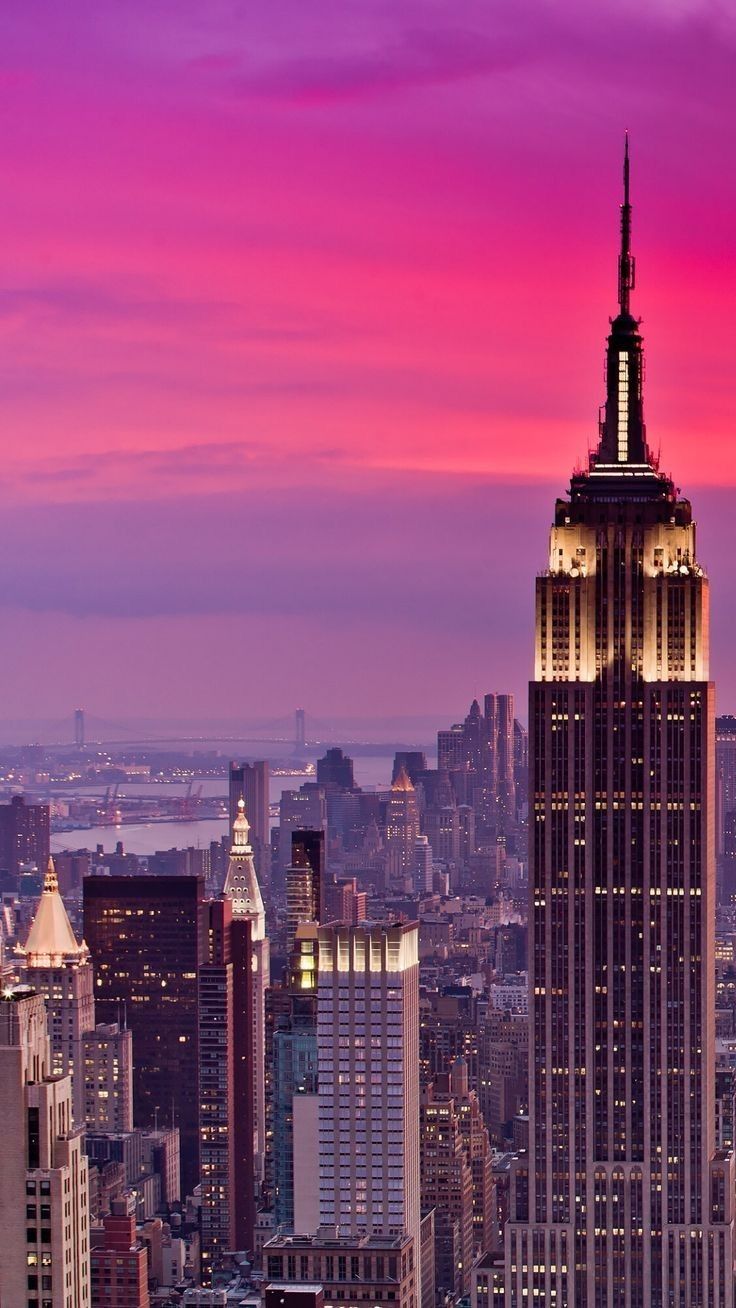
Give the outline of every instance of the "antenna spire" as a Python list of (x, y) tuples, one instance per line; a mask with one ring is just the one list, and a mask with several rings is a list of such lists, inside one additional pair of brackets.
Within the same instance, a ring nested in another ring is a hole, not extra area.
[(629, 186), (630, 176), (629, 139), (627, 130), (625, 137), (624, 164), (623, 168), (624, 198), (621, 207), (621, 250), (619, 258), (619, 306), (621, 314), (630, 315), (630, 293), (635, 285), (635, 260), (631, 253), (631, 210)]

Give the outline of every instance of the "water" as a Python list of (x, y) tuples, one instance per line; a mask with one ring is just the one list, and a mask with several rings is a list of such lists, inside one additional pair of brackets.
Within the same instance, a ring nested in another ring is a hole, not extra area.
[[(117, 842), (122, 841), (125, 851), (141, 856), (151, 855), (157, 851), (175, 848), (198, 847), (205, 848), (227, 834), (227, 821), (213, 818), (191, 821), (157, 821), (92, 827), (53, 833), (51, 837), (51, 853), (69, 850), (87, 849), (94, 851), (99, 843), (107, 851), (113, 851)], [(390, 783), (393, 755), (361, 757), (355, 760), (356, 783), (368, 789), (386, 787)], [(118, 797), (184, 796), (189, 786), (183, 783), (125, 783), (119, 787)], [(272, 804), (278, 803), (283, 790), (296, 789), (306, 780), (315, 779), (298, 776), (271, 776), (270, 799)], [(203, 796), (227, 799), (227, 777), (207, 778), (193, 782), (193, 790), (197, 791), (201, 783)], [(74, 788), (74, 793), (104, 796), (107, 785)]]

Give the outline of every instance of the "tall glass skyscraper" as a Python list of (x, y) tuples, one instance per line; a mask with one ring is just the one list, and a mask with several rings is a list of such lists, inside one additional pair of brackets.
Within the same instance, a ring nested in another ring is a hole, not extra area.
[(733, 1158), (714, 1148), (714, 689), (708, 678), (708, 583), (698, 559), (691, 507), (658, 467), (647, 441), (642, 404), (643, 342), (629, 303), (634, 281), (627, 148), (619, 273), (619, 308), (607, 341), (607, 393), (598, 449), (555, 508), (548, 568), (537, 580), (535, 678), (530, 687), (530, 1146), (512, 1181), (512, 1218), (506, 1232), (505, 1308), (534, 1303), (579, 1308), (722, 1308), (733, 1305)]

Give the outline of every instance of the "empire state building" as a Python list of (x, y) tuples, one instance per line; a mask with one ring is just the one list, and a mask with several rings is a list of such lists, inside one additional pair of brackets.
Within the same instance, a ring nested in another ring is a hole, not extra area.
[(512, 1179), (511, 1219), (506, 1229), (505, 1292), (493, 1300), (509, 1308), (535, 1304), (576, 1308), (732, 1308), (734, 1160), (714, 1147), (714, 689), (708, 678), (708, 582), (698, 558), (691, 505), (660, 470), (647, 442), (642, 399), (643, 356), (640, 323), (629, 310), (634, 281), (627, 144), (618, 282), (619, 311), (607, 337), (607, 396), (596, 451), (555, 506), (547, 570), (537, 579), (535, 673), (530, 688), (530, 1110), (528, 1155), (519, 1161)]

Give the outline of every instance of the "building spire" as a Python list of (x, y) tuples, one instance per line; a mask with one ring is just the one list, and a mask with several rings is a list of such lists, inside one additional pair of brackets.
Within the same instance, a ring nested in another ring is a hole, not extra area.
[(252, 848), (249, 842), (250, 825), (245, 814), (245, 804), (242, 796), (238, 802), (238, 812), (232, 827), (232, 839), (229, 862), (223, 892), (225, 897), (231, 900), (233, 908), (233, 916), (237, 918), (247, 918), (251, 920), (253, 940), (263, 939), (265, 935), (265, 911), (255, 868)]
[(85, 941), (78, 943), (74, 934), (59, 891), (58, 880), (53, 860), (50, 856), (47, 866), (42, 894), (24, 947), (19, 947), (17, 952), (24, 957), (26, 967), (58, 967), (68, 963), (87, 963), (89, 954)]
[(627, 131), (625, 135), (624, 163), (623, 168), (624, 198), (621, 207), (621, 249), (619, 257), (619, 287), (618, 298), (621, 315), (630, 315), (630, 293), (635, 287), (635, 261), (631, 253), (631, 222), (629, 137)]
[[(651, 480), (652, 490), (659, 495), (661, 488), (647, 443), (643, 411), (643, 344), (639, 328), (640, 322), (631, 315), (630, 296), (635, 284), (635, 261), (631, 251), (631, 225), (629, 132), (625, 134), (623, 169), (623, 201), (621, 205), (621, 235), (618, 265), (618, 294), (619, 312), (611, 322), (607, 345), (606, 382), (606, 400), (604, 414), (599, 423), (600, 444), (591, 460), (590, 473), (595, 475), (595, 481), (618, 474), (625, 468), (629, 477), (633, 470), (638, 478), (643, 476)], [(637, 481), (636, 494), (641, 492)], [(590, 478), (586, 484), (593, 489)]]

